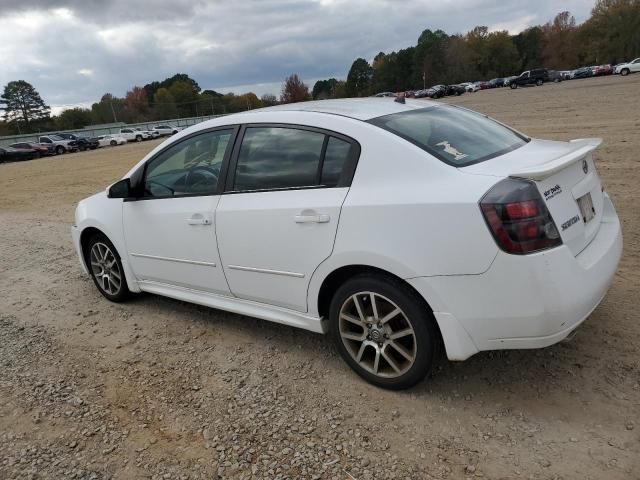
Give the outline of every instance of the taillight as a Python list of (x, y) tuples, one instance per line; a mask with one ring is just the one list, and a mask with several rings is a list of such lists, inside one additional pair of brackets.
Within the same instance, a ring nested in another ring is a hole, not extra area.
[(507, 253), (518, 254), (526, 254), (558, 246), (562, 244), (559, 233), (551, 216), (534, 183), (528, 180), (507, 178), (496, 184), (480, 201), (480, 207), (489, 228), (499, 247)]

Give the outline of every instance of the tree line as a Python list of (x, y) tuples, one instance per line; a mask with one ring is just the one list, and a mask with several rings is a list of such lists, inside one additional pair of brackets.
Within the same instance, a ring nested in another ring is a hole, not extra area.
[(505, 31), (491, 31), (485, 26), (478, 26), (465, 34), (448, 34), (441, 30), (423, 30), (415, 45), (391, 53), (380, 52), (369, 62), (363, 58), (356, 59), (352, 64), (345, 82), (334, 78), (317, 81), (312, 90), (313, 99), (365, 96), (384, 91), (396, 92), (416, 89), (438, 84), (448, 84), (509, 76), (537, 67), (562, 70), (574, 69), (581, 66), (619, 63), (640, 56), (640, 0), (597, 0), (589, 18), (578, 26), (574, 17), (567, 11), (562, 12), (546, 24), (530, 27), (514, 36)]
[(579, 26), (569, 12), (562, 12), (546, 24), (531, 27), (515, 35), (502, 31), (491, 31), (485, 26), (479, 26), (464, 34), (448, 34), (441, 30), (424, 29), (414, 46), (388, 53), (380, 52), (369, 63), (364, 57), (354, 60), (345, 81), (334, 78), (317, 81), (311, 90), (295, 73), (285, 79), (279, 98), (268, 93), (259, 98), (251, 92), (240, 95), (232, 93), (223, 94), (209, 89), (203, 90), (194, 79), (183, 73), (141, 86), (133, 86), (123, 98), (106, 93), (89, 108), (69, 108), (55, 116), (32, 85), (23, 80), (8, 82), (0, 99), (0, 108), (4, 113), (0, 126), (0, 135), (42, 131), (79, 129), (91, 125), (119, 122), (133, 123), (237, 112), (271, 105), (317, 99), (365, 96), (382, 91), (404, 91), (437, 84), (448, 84), (507, 76), (532, 68), (572, 69), (581, 66), (620, 62), (640, 56), (640, 0), (597, 0), (589, 18)]

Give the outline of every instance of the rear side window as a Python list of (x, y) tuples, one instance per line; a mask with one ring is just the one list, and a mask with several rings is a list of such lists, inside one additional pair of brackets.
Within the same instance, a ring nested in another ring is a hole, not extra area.
[(327, 186), (337, 186), (345, 164), (348, 160), (351, 149), (351, 144), (335, 137), (329, 137), (326, 149), (322, 170), (321, 179), (320, 184)]
[(487, 160), (517, 149), (527, 143), (528, 139), (505, 126), (480, 114), (465, 109), (448, 106), (436, 106), (393, 114), (368, 120), (369, 122), (393, 133), (416, 145), (442, 161), (453, 166), (462, 167)]

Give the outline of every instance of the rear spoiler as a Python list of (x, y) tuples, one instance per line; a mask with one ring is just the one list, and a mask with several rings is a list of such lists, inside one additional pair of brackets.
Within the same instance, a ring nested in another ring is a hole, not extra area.
[(565, 168), (571, 164), (581, 159), (586, 155), (596, 149), (603, 141), (601, 138), (572, 139), (570, 142), (573, 148), (567, 153), (557, 158), (543, 164), (531, 168), (518, 171), (510, 174), (509, 177), (531, 179), (536, 181), (544, 179), (552, 175)]

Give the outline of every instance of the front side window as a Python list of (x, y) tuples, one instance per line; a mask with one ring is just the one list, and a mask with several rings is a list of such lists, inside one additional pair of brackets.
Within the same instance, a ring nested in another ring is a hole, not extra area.
[(318, 175), (325, 135), (321, 133), (298, 129), (277, 127), (251, 127), (246, 129), (238, 157), (233, 189), (242, 191), (254, 190), (295, 188), (318, 185)]
[(462, 167), (487, 160), (514, 150), (527, 143), (528, 139), (503, 125), (483, 115), (461, 108), (449, 106), (437, 106), (397, 113), (372, 119), (369, 122), (393, 133), (416, 145), (444, 162), (457, 167)]
[(191, 137), (172, 146), (161, 153), (147, 164), (143, 182), (144, 188), (144, 197), (171, 197), (187, 195), (211, 195), (216, 193), (221, 166), (231, 138), (233, 133), (233, 129), (224, 129), (205, 133)]

